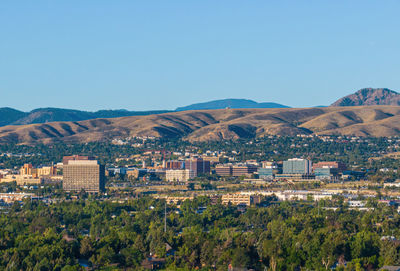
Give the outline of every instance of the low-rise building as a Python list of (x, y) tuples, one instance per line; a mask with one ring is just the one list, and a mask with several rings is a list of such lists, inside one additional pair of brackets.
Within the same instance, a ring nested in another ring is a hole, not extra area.
[(224, 177), (232, 176), (232, 165), (225, 165), (219, 164), (221, 165), (216, 165), (215, 170), (216, 174), (220, 176), (226, 176)]
[(39, 168), (35, 168), (31, 165), (33, 164), (24, 164), (24, 166), (20, 168), (20, 170), (19, 171), (21, 176), (30, 176), (34, 178), (37, 178), (45, 176), (53, 176), (57, 175), (57, 168), (54, 166), (44, 166)]
[(290, 191), (292, 190), (287, 190), (285, 191), (278, 191), (274, 193), (276, 197), (280, 200), (285, 201), (304, 200), (308, 200), (310, 199), (314, 201), (318, 201), (322, 199), (331, 199), (332, 197), (332, 193), (301, 190), (296, 190)]
[(166, 170), (165, 177), (167, 181), (172, 181), (185, 182), (195, 177), (195, 175), (193, 171), (186, 169), (183, 169), (179, 170)]
[(315, 175), (311, 174), (288, 174), (282, 173), (284, 174), (277, 174), (275, 175), (275, 179), (282, 180), (302, 181), (315, 180)]
[(339, 172), (343, 172), (343, 171), (347, 170), (347, 165), (341, 162), (333, 161), (327, 161), (329, 162), (324, 161), (322, 162), (320, 162), (313, 164), (313, 170), (315, 171), (316, 168), (322, 168), (326, 167), (330, 168), (334, 168), (338, 169)]
[(246, 164), (242, 165), (236, 165), (232, 167), (232, 176), (237, 177), (246, 176), (250, 176), (254, 173), (257, 172), (258, 168), (256, 165), (250, 164)]
[(322, 167), (318, 167), (314, 169), (314, 174), (316, 179), (325, 180), (334, 180), (338, 179), (338, 175), (339, 171), (338, 168), (333, 168), (328, 166), (324, 166)]
[(40, 178), (34, 177), (31, 175), (15, 175), (11, 174), (3, 177), (0, 181), (1, 183), (12, 182), (16, 182), (17, 185), (37, 185), (42, 184), (43, 180), (43, 178)]
[(225, 194), (221, 196), (222, 204), (226, 205), (230, 203), (233, 205), (246, 205), (248, 206), (260, 203), (260, 196), (258, 195), (251, 195), (245, 194), (238, 193), (234, 194)]
[[(280, 174), (281, 172), (277, 165), (273, 164), (269, 165), (267, 165), (261, 168), (258, 168), (257, 174), (258, 173), (260, 179), (270, 179), (268, 180), (274, 179), (274, 178), (276, 174)], [(263, 164), (264, 166), (264, 163)]]
[(216, 174), (222, 176), (227, 176), (239, 177), (243, 176), (250, 177), (253, 173), (257, 172), (257, 166), (252, 164), (238, 164), (234, 165), (230, 164), (225, 164), (223, 165), (217, 165), (215, 169), (216, 170)]
[(7, 203), (11, 203), (15, 201), (21, 201), (25, 198), (30, 198), (34, 197), (34, 194), (30, 193), (0, 193), (0, 201)]

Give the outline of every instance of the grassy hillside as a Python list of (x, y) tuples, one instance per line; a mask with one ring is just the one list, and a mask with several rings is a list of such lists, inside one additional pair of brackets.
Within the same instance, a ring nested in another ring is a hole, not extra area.
[(335, 134), (379, 137), (400, 135), (400, 106), (369, 106), (367, 107), (334, 107), (297, 109), (293, 108), (277, 109), (232, 109), (188, 111), (168, 113), (156, 115), (136, 116), (107, 119), (99, 119), (70, 122), (60, 122), (0, 127), (0, 142), (4, 143), (11, 142), (20, 143), (43, 142), (47, 143), (55, 141), (78, 142), (85, 142), (103, 140), (117, 137), (138, 136), (151, 136), (167, 138), (181, 138), (193, 141), (202, 141), (228, 139), (251, 138), (269, 135), (325, 134)]

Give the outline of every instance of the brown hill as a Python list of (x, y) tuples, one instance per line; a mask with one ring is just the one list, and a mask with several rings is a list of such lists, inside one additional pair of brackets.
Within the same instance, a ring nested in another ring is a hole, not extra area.
[(343, 97), (335, 102), (330, 106), (361, 106), (366, 105), (370, 106), (371, 105), (400, 105), (400, 94), (392, 90), (384, 88), (365, 88), (360, 90), (353, 94)]
[(28, 143), (41, 142), (48, 143), (60, 141), (69, 142), (85, 142), (105, 140), (118, 137), (139, 136), (152, 136), (166, 138), (181, 138), (192, 141), (202, 141), (228, 139), (251, 138), (269, 135), (325, 134), (333, 134), (367, 136), (391, 136), (400, 135), (400, 106), (369, 106), (367, 107), (333, 107), (296, 109), (292, 108), (278, 109), (233, 109), (190, 111), (176, 112), (157, 115), (124, 117), (111, 119), (98, 119), (75, 122), (56, 122), (44, 124), (36, 124), (0, 127), (0, 143)]

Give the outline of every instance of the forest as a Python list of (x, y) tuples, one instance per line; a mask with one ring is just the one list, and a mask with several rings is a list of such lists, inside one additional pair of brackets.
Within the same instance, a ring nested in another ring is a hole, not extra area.
[[(400, 242), (396, 238), (400, 236), (400, 217), (396, 208), (379, 203), (373, 199), (368, 200), (369, 211), (350, 210), (340, 196), (329, 202), (315, 203), (311, 201), (276, 202), (274, 198), (267, 198), (261, 206), (250, 207), (244, 210), (211, 202), (208, 197), (200, 197), (182, 202), (179, 207), (172, 205), (165, 206), (165, 201), (145, 196), (123, 202), (97, 201), (90, 196), (85, 200), (67, 201), (46, 205), (40, 201), (27, 200), (21, 205), (16, 203), (0, 215), (0, 270), (83, 270), (83, 262), (98, 270), (142, 270), (146, 259), (159, 259), (161, 270), (227, 270), (228, 265), (257, 270), (299, 270), (375, 270), (384, 265), (400, 264), (399, 250)], [(327, 207), (338, 206), (336, 211)]]

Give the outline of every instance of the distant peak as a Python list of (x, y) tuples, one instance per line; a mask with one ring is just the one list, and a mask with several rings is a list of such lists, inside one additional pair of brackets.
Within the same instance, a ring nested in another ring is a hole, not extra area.
[(361, 106), (382, 105), (400, 105), (400, 94), (395, 91), (391, 90), (387, 88), (363, 88), (354, 93), (341, 98), (332, 104), (332, 106)]
[(234, 109), (255, 108), (288, 108), (288, 106), (276, 103), (271, 102), (259, 103), (255, 101), (247, 99), (227, 98), (229, 99), (223, 99), (210, 101), (201, 103), (197, 103), (182, 107), (177, 107), (176, 111), (199, 110), (208, 110), (221, 109), (230, 108)]

